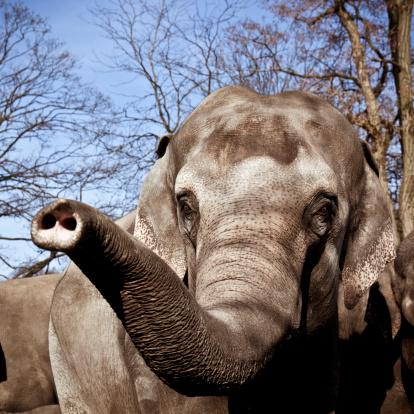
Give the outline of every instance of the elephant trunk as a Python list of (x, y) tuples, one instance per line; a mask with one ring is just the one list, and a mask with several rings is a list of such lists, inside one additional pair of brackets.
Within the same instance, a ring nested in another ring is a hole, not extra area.
[(141, 242), (136, 240), (101, 213), (91, 207), (76, 201), (60, 199), (40, 211), (34, 218), (31, 229), (33, 242), (41, 248), (65, 252), (101, 292), (120, 317), (136, 347), (152, 370), (163, 380), (179, 392), (189, 395), (214, 395), (225, 394), (254, 378), (268, 362), (268, 354), (260, 356), (257, 360), (249, 361), (230, 353), (231, 346), (221, 346), (222, 339), (230, 336), (225, 322), (212, 316), (198, 304), (174, 271), (161, 259)]

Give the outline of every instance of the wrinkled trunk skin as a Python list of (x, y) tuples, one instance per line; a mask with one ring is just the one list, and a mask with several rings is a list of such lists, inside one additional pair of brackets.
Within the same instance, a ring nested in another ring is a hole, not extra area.
[[(337, 389), (337, 379), (329, 373), (338, 371), (332, 364), (336, 350), (336, 328), (329, 323), (327, 329), (321, 329), (308, 338), (306, 334), (306, 323), (297, 329), (304, 329), (303, 336), (294, 335), (266, 356), (264, 360), (251, 361), (233, 360), (226, 355), (226, 348), (208, 336), (209, 323), (217, 323), (196, 306), (195, 300), (171, 268), (143, 244), (121, 230), (102, 214), (84, 204), (72, 201), (59, 200), (37, 214), (32, 225), (32, 240), (40, 247), (65, 251), (103, 294), (124, 324), (136, 348), (156, 375), (179, 392), (186, 395), (229, 395), (229, 412), (242, 413), (248, 407), (254, 407), (252, 412), (265, 412), (270, 397), (274, 400), (274, 393), (278, 391), (278, 406), (298, 412), (308, 406), (318, 407), (318, 412), (330, 412)], [(302, 285), (302, 296), (307, 298), (309, 286)], [(302, 394), (300, 399), (294, 398), (298, 391)], [(306, 321), (306, 312), (302, 317)], [(274, 372), (279, 372), (275, 379)]]
[(81, 413), (96, 414), (108, 413), (113, 414), (138, 413), (143, 414), (172, 413), (227, 414), (227, 400), (223, 397), (187, 397), (177, 393), (162, 382), (147, 366), (112, 309), (96, 288), (72, 262), (67, 269), (55, 293), (49, 335), (52, 366), (62, 412)]
[[(196, 307), (194, 299), (185, 286), (171, 268), (143, 244), (124, 232), (102, 214), (88, 206), (74, 201), (59, 200), (35, 216), (32, 228), (32, 240), (40, 247), (64, 251), (90, 279), (102, 293), (125, 325), (135, 345), (146, 361), (150, 361), (150, 367), (159, 377), (179, 391), (188, 395), (197, 395), (202, 388), (204, 395), (227, 393), (233, 384), (242, 384), (252, 375), (250, 365), (227, 358), (221, 358), (221, 365), (214, 367), (214, 376), (209, 373), (211, 360), (218, 360), (216, 353), (221, 352), (208, 336), (208, 316), (196, 314), (201, 311)], [(186, 332), (198, 332), (199, 338), (183, 338), (179, 344), (176, 340)], [(260, 371), (263, 366), (254, 366), (255, 371)], [(182, 326), (187, 327), (183, 334)], [(136, 326), (140, 327), (139, 331), (135, 330)], [(128, 319), (133, 314), (133, 320)], [(181, 367), (176, 362), (181, 361)]]
[[(137, 350), (113, 310), (97, 289), (72, 261), (67, 269), (55, 293), (51, 317), (49, 335), (51, 359), (58, 394), (63, 412), (80, 413), (100, 414), (104, 413), (119, 414), (129, 413), (152, 414), (171, 412), (209, 414), (224, 414), (228, 412), (227, 397), (187, 397), (178, 393), (166, 385), (150, 370)], [(117, 221), (116, 232), (133, 232), (136, 212), (132, 212), (127, 216)], [(83, 250), (88, 254), (89, 249)], [(70, 222), (65, 224), (70, 227)]]

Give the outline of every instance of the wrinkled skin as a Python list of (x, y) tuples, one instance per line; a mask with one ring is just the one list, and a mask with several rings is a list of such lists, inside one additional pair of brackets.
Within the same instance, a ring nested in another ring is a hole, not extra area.
[(340, 284), (338, 301), (339, 319), (339, 346), (341, 371), (340, 382), (340, 395), (336, 413), (393, 414), (412, 414), (410, 403), (402, 385), (401, 370), (401, 315), (391, 287), (391, 277), (393, 270), (393, 263), (389, 263), (377, 281), (352, 310), (346, 309), (343, 302), (343, 288)]
[[(138, 413), (142, 414), (171, 413), (219, 414), (227, 411), (227, 401), (217, 397), (200, 397), (188, 398), (176, 392), (166, 385), (148, 368), (127, 334), (124, 327), (102, 295), (72, 261), (65, 271), (63, 277), (54, 294), (49, 337), (52, 368), (58, 391), (60, 406), (63, 412), (110, 414)], [(136, 210), (115, 222), (125, 233), (132, 234), (135, 226)]]
[[(61, 278), (61, 274), (55, 274), (23, 279), (11, 280), (0, 283), (0, 412), (23, 412), (38, 408), (39, 412), (46, 412), (44, 406), (49, 406), (57, 403), (57, 399), (50, 361), (48, 345), (48, 329), (51, 303), (53, 294), (57, 284)], [(60, 413), (59, 407), (55, 405), (50, 407), (48, 412)]]
[(394, 271), (392, 274), (392, 286), (397, 303), (401, 310), (402, 317), (401, 326), (402, 356), (401, 369), (402, 381), (406, 392), (410, 400), (413, 411), (414, 413), (414, 231), (405, 238), (399, 246), (397, 252), (397, 257), (394, 263)]
[[(322, 99), (307, 93), (289, 92), (273, 96), (263, 96), (243, 87), (227, 87), (207, 97), (186, 120), (175, 136), (163, 136), (158, 149), (159, 159), (147, 177), (140, 195), (134, 238), (107, 219), (104, 215), (81, 203), (59, 200), (40, 212), (32, 222), (32, 239), (40, 247), (65, 251), (91, 282), (88, 288), (97, 303), (90, 307), (88, 319), (79, 320), (76, 314), (85, 304), (75, 292), (80, 286), (81, 271), (74, 285), (60, 285), (53, 301), (51, 343), (59, 365), (68, 369), (55, 374), (62, 411), (82, 412), (74, 396), (91, 412), (121, 412), (114, 401), (111, 409), (96, 409), (103, 394), (119, 390), (114, 375), (110, 378), (87, 364), (80, 354), (72, 357), (79, 341), (109, 361), (105, 355), (126, 340), (124, 335), (116, 340), (110, 337), (111, 331), (88, 337), (94, 318), (111, 321), (105, 327), (118, 323), (92, 288), (96, 286), (124, 325), (134, 346), (152, 372), (180, 394), (191, 396), (224, 396), (229, 399), (222, 412), (309, 412), (328, 413), (334, 409), (337, 390), (337, 321), (338, 265), (342, 269), (345, 305), (351, 309), (375, 281), (386, 263), (395, 258), (389, 211), (368, 146), (361, 142), (347, 120)], [(105, 391), (89, 388), (89, 394), (97, 393), (93, 402), (82, 395), (81, 377), (94, 378), (94, 387), (104, 386)], [(159, 394), (136, 384), (137, 399), (146, 398), (157, 409)], [(126, 372), (138, 360), (127, 345), (128, 358), (117, 350), (113, 358), (123, 359)], [(72, 373), (74, 369), (90, 371), (76, 378)], [(124, 390), (131, 384), (121, 383)]]

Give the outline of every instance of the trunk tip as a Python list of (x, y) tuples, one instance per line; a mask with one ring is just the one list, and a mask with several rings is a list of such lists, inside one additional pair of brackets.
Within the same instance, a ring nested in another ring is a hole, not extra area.
[(59, 199), (47, 206), (36, 214), (32, 222), (31, 231), (32, 240), (38, 247), (49, 250), (57, 250), (64, 251), (69, 249), (78, 237), (82, 227), (80, 218), (71, 205), (71, 201), (64, 199)]

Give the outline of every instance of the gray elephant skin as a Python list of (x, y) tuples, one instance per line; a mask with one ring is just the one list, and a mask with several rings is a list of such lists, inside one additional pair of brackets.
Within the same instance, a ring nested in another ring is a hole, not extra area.
[(352, 309), (375, 281), (387, 262), (394, 260), (394, 246), (389, 211), (368, 146), (360, 140), (349, 122), (326, 101), (305, 92), (287, 92), (272, 96), (263, 96), (241, 86), (222, 88), (205, 99), (186, 120), (174, 136), (162, 136), (157, 152), (160, 157), (146, 178), (139, 199), (134, 237), (88, 205), (68, 200), (58, 200), (37, 214), (32, 223), (32, 240), (42, 248), (64, 251), (74, 261), (56, 290), (52, 304), (50, 342), (52, 366), (62, 411), (95, 413), (156, 412), (202, 412), (204, 406), (214, 407), (203, 412), (308, 412), (329, 413), (335, 408), (338, 385), (338, 267), (342, 273), (345, 306)]
[(394, 271), (391, 278), (393, 291), (398, 305), (401, 310), (401, 328), (400, 332), (401, 340), (401, 376), (404, 389), (410, 401), (414, 413), (414, 232), (411, 232), (402, 242), (399, 246), (397, 252), (397, 257), (394, 263)]
[[(53, 294), (57, 284), (61, 278), (61, 274), (52, 274), (25, 279), (11, 280), (0, 283), (0, 413), (11, 412), (40, 412), (61, 413), (57, 404), (57, 399), (49, 355), (48, 342), (48, 332), (50, 311)], [(38, 407), (39, 411), (29, 411)]]
[(414, 297), (414, 231), (400, 244), (395, 261), (387, 265), (378, 279), (353, 309), (349, 310), (344, 306), (342, 285), (340, 283), (338, 300), (339, 320), (339, 348), (341, 368), (340, 383), (340, 394), (337, 414), (345, 413), (412, 414), (414, 410), (414, 364), (414, 344), (413, 340), (414, 326), (414, 305), (412, 301)]
[(401, 371), (401, 313), (393, 292), (391, 284), (394, 270), (394, 264), (390, 263), (370, 289), (363, 296), (358, 303), (351, 311), (344, 306), (343, 297), (343, 287), (340, 283), (338, 296), (339, 328), (340, 382), (339, 401), (337, 407), (336, 414), (352, 413), (357, 414), (413, 414), (409, 399), (403, 385)]

